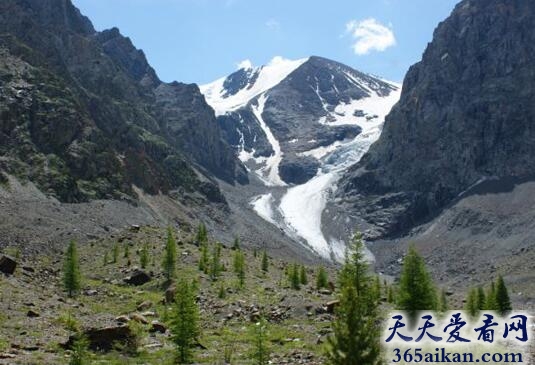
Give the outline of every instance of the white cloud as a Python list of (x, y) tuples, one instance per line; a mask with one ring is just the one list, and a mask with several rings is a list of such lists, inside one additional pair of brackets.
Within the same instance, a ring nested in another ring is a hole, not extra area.
[(280, 30), (281, 26), (280, 22), (277, 20), (273, 18), (267, 20), (265, 24), (269, 29), (276, 31)]
[(356, 55), (365, 55), (373, 51), (383, 51), (397, 43), (391, 25), (385, 26), (373, 18), (369, 18), (359, 21), (352, 20), (346, 24), (346, 33), (350, 33), (354, 41), (352, 47)]
[(237, 68), (240, 69), (251, 69), (253, 68), (253, 64), (252, 63), (249, 59), (244, 59), (246, 60), (243, 60), (237, 64)]

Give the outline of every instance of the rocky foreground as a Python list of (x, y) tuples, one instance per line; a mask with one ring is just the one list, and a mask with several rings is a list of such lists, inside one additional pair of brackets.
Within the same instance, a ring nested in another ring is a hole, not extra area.
[[(135, 364), (172, 363), (174, 351), (167, 326), (168, 314), (173, 305), (168, 302), (173, 296), (173, 285), (166, 290), (161, 268), (162, 254), (166, 237), (165, 231), (159, 228), (134, 226), (120, 233), (79, 246), (79, 252), (83, 277), (83, 289), (78, 297), (69, 299), (63, 289), (61, 279), (62, 257), (45, 254), (29, 257), (21, 256), (15, 248), (8, 248), (3, 252), (8, 254), (0, 265), (0, 318), (2, 329), (0, 336), (0, 364), (67, 364), (70, 356), (69, 341), (75, 331), (82, 330), (90, 341), (92, 362), (105, 364), (124, 363)], [(271, 258), (268, 272), (262, 271), (260, 252), (256, 258), (252, 250), (245, 250), (246, 276), (244, 289), (238, 289), (236, 274), (232, 270), (233, 249), (222, 248), (221, 261), (225, 269), (217, 281), (213, 281), (197, 267), (201, 250), (193, 243), (191, 228), (185, 226), (177, 232), (178, 252), (177, 277), (199, 279), (198, 303), (201, 310), (202, 333), (195, 356), (199, 363), (224, 363), (224, 353), (232, 353), (233, 363), (245, 363), (252, 349), (251, 327), (262, 315), (268, 320), (269, 332), (268, 336), (272, 361), (277, 364), (321, 364), (325, 335), (330, 333), (334, 297), (330, 289), (315, 289), (315, 268), (306, 268), (310, 284), (302, 286), (300, 290), (291, 290), (285, 271), (288, 262)], [(149, 248), (149, 265), (143, 270), (139, 268), (140, 250), (146, 242)], [(113, 248), (118, 247), (117, 263), (113, 263)], [(328, 269), (330, 281), (335, 279), (334, 270)], [(225, 297), (220, 299), (222, 287)]]

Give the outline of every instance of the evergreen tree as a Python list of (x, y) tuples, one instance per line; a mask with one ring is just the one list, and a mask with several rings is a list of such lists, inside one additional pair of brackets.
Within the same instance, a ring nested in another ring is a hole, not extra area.
[(479, 286), (477, 290), (477, 306), (479, 310), (485, 310), (486, 298), (484, 290), (482, 286)]
[(172, 228), (168, 226), (167, 232), (167, 236), (165, 248), (163, 261), (162, 265), (165, 277), (168, 283), (174, 279), (176, 271), (176, 262), (177, 258), (176, 247), (176, 242), (174, 237)]
[(486, 296), (485, 309), (486, 310), (498, 311), (499, 310), (498, 305), (496, 299), (496, 294), (495, 283), (493, 282), (492, 281), (488, 292)]
[(345, 262), (339, 277), (340, 292), (339, 297), (339, 304), (335, 311), (336, 316), (333, 326), (333, 334), (328, 340), (327, 358), (330, 365), (373, 365), (381, 363), (380, 350), (380, 327), (378, 323), (378, 304), (373, 286), (373, 281), (368, 272), (368, 267), (365, 260), (364, 247), (360, 234), (355, 234), (347, 252)]
[(381, 290), (381, 284), (380, 279), (378, 275), (376, 275), (374, 281), (373, 289), (375, 297), (377, 301), (380, 301), (382, 295)]
[(465, 311), (473, 318), (474, 318), (479, 314), (478, 299), (478, 294), (477, 289), (473, 288), (469, 290), (465, 303)]
[(508, 291), (502, 276), (499, 274), (496, 284), (496, 289), (495, 294), (497, 309), (498, 313), (502, 316), (512, 311), (512, 307)]
[(63, 283), (69, 297), (73, 297), (81, 288), (81, 275), (78, 256), (77, 251), (76, 243), (73, 239), (69, 245), (66, 254), (64, 262)]
[(300, 276), (299, 265), (295, 263), (296, 264), (293, 264), (291, 269), (290, 272), (290, 282), (291, 288), (295, 290), (299, 290), (300, 288), (300, 282), (301, 284)]
[(407, 311), (411, 319), (415, 319), (418, 311), (427, 310), (432, 310), (436, 309), (436, 292), (431, 278), (425, 266), (424, 260), (417, 252), (414, 246), (411, 245), (407, 254), (403, 261), (403, 265), (399, 285), (399, 290), (397, 294), (398, 298), (398, 309)]
[(205, 223), (200, 223), (197, 230), (196, 239), (196, 243), (199, 247), (200, 246), (208, 243), (208, 236), (206, 226), (203, 224)]
[(194, 283), (191, 284), (184, 280), (180, 280), (177, 285), (177, 293), (171, 317), (170, 329), (172, 334), (172, 339), (177, 349), (177, 363), (188, 363), (192, 361), (192, 350), (197, 338), (200, 334), (199, 323), (199, 309), (196, 303), (196, 287)]
[(109, 261), (109, 257), (108, 252), (105, 252), (103, 259), (103, 266), (106, 266), (107, 265)]
[(243, 252), (240, 251), (242, 250), (239, 250), (235, 252), (234, 256), (234, 260), (233, 264), (234, 268), (234, 272), (236, 273), (238, 279), (238, 283), (240, 288), (243, 288), (245, 283), (245, 258)]
[(262, 271), (267, 272), (268, 272), (269, 268), (269, 258), (266, 251), (264, 250), (262, 254), (262, 258), (261, 267)]
[(323, 266), (320, 266), (316, 277), (316, 288), (319, 290), (323, 288), (326, 288), (328, 284), (328, 278), (327, 273)]
[(119, 247), (117, 243), (115, 243), (112, 250), (113, 263), (117, 263), (118, 261), (119, 251)]
[(308, 280), (306, 270), (307, 269), (303, 266), (301, 266), (300, 271), (300, 282), (302, 285), (306, 285), (308, 284)]
[(222, 268), (221, 265), (220, 254), (221, 256), (221, 245), (222, 244), (218, 243), (213, 246), (211, 263), (210, 266), (210, 276), (213, 281), (217, 280), (220, 274)]
[(140, 255), (140, 265), (142, 269), (145, 269), (147, 266), (149, 262), (149, 252), (148, 245), (146, 244), (144, 244), (141, 250)]
[(200, 247), (201, 253), (200, 251), (199, 266), (199, 270), (203, 271), (206, 274), (210, 273), (209, 272), (210, 265), (209, 264), (209, 255), (208, 246), (206, 243), (202, 243)]
[(87, 360), (88, 354), (88, 348), (89, 344), (86, 338), (81, 335), (77, 335), (73, 343), (71, 356), (69, 361), (69, 365), (85, 365), (89, 363)]
[(263, 317), (257, 323), (253, 324), (252, 328), (252, 332), (254, 344), (254, 350), (252, 353), (253, 364), (258, 365), (267, 365), (269, 362), (269, 351), (267, 335), (267, 322)]
[(255, 247), (253, 250), (253, 254), (254, 258), (257, 258), (257, 250)]

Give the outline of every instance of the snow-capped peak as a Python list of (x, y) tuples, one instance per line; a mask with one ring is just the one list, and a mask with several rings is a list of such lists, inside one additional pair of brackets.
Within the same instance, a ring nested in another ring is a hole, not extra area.
[(237, 69), (239, 70), (243, 69), (245, 70), (249, 70), (254, 68), (252, 63), (249, 59), (245, 59), (237, 64)]
[[(208, 103), (215, 111), (216, 115), (223, 115), (228, 112), (236, 110), (245, 105), (252, 99), (277, 85), (296, 69), (308, 60), (308, 58), (293, 60), (289, 60), (279, 56), (275, 56), (267, 65), (259, 67), (253, 67), (252, 63), (248, 60), (244, 60), (238, 64), (239, 70), (230, 76), (221, 78), (211, 83), (200, 86), (200, 90), (204, 95)], [(228, 88), (225, 84), (236, 79), (239, 84), (239, 89), (229, 92)]]

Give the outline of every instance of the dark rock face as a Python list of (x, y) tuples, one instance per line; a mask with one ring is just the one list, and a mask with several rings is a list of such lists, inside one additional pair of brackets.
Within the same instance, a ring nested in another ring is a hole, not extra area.
[(377, 228), (377, 235), (396, 234), (437, 213), (471, 185), (486, 177), (524, 176), (532, 174), (535, 166), (535, 49), (531, 46), (535, 41), (535, 3), (527, 1), (483, 0), (466, 0), (458, 4), (450, 17), (439, 25), (420, 62), (411, 67), (404, 81), (401, 99), (387, 118), (382, 135), (357, 165), (353, 166), (340, 183), (337, 200), (339, 209), (349, 211)]
[(15, 271), (17, 266), (17, 262), (9, 256), (3, 255), (0, 258), (0, 272), (1, 272), (7, 275), (13, 275)]
[(287, 158), (283, 160), (279, 167), (279, 173), (282, 180), (288, 183), (295, 184), (302, 184), (306, 182), (315, 176), (320, 166), (320, 164), (318, 160), (312, 157), (300, 156), (291, 158)]
[(195, 85), (162, 83), (146, 60), (145, 55), (115, 28), (100, 33), (95, 31), (88, 19), (82, 16), (69, 0), (8, 0), (0, 2), (0, 78), (2, 82), (0, 97), (0, 170), (26, 180), (34, 181), (41, 190), (65, 202), (78, 202), (93, 199), (134, 199), (133, 184), (152, 194), (162, 192), (201, 193), (199, 186), (221, 201), (221, 195), (213, 192), (219, 189), (211, 179), (212, 174), (232, 183), (238, 180), (246, 183), (245, 172), (234, 156), (234, 152), (223, 140), (214, 114)]

